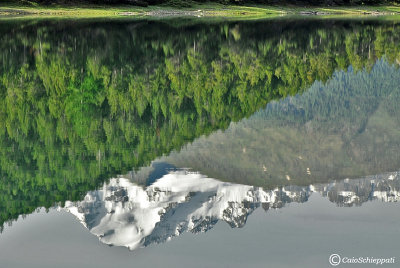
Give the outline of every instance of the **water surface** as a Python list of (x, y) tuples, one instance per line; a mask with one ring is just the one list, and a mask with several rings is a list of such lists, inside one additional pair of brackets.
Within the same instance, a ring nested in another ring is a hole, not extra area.
[(398, 226), (400, 123), (398, 104), (400, 100), (400, 26), (397, 21), (286, 19), (240, 22), (210, 22), (187, 20), (145, 21), (116, 20), (112, 21), (1, 21), (0, 28), (2, 37), (0, 57), (0, 224), (3, 229), (0, 235), (0, 264), (6, 267), (104, 267), (112, 265), (183, 267), (237, 267), (241, 266), (302, 267), (329, 267), (328, 257), (334, 253), (349, 257), (398, 258)]

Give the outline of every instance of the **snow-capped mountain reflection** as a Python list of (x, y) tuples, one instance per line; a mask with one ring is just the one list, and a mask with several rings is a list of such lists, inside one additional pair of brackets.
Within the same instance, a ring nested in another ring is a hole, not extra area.
[(81, 202), (66, 202), (64, 209), (75, 215), (90, 232), (99, 237), (100, 241), (108, 245), (125, 246), (132, 250), (141, 247), (145, 247), (151, 244), (164, 242), (187, 231), (195, 233), (204, 232), (210, 229), (220, 220), (229, 224), (232, 228), (244, 226), (248, 216), (257, 208), (261, 206), (264, 210), (282, 208), (286, 203), (295, 202), (306, 202), (313, 192), (317, 192), (341, 206), (347, 206), (358, 205), (369, 200), (379, 199), (385, 202), (392, 202), (400, 200), (399, 185), (399, 172), (353, 180), (347, 180), (326, 184), (312, 185), (304, 187), (298, 186), (279, 187), (273, 190), (265, 190), (259, 187), (222, 182), (202, 175), (181, 170), (168, 173), (147, 187), (136, 184), (125, 178), (114, 178), (100, 190), (89, 192)]

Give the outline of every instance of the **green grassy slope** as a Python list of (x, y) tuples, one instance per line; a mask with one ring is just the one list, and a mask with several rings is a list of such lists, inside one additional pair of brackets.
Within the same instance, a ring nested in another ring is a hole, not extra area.
[(109, 17), (140, 17), (144, 16), (151, 17), (189, 16), (196, 17), (257, 18), (269, 16), (292, 15), (319, 15), (324, 16), (331, 15), (396, 15), (400, 14), (400, 6), (392, 4), (386, 4), (375, 6), (362, 5), (356, 6), (305, 6), (285, 5), (281, 6), (271, 5), (254, 4), (246, 5), (224, 5), (216, 3), (195, 3), (189, 7), (180, 7), (168, 5), (153, 5), (146, 7), (128, 5), (80, 4), (63, 4), (43, 5), (32, 2), (16, 3), (0, 3), (0, 17), (9, 16), (52, 17), (73, 17), (78, 18)]

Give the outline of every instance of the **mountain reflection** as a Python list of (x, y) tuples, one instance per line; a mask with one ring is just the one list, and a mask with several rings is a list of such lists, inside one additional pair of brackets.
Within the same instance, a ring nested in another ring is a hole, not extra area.
[(392, 65), (384, 59), (377, 61), (370, 70), (356, 71), (351, 67), (346, 71), (336, 71), (326, 83), (315, 82), (306, 92), (272, 102), (249, 118), (236, 123), (232, 123), (227, 130), (214, 133), (206, 137), (202, 137), (187, 145), (178, 152), (173, 152), (162, 160), (178, 167), (190, 167), (206, 175), (220, 180), (269, 188), (286, 184), (289, 178), (291, 184), (304, 185), (327, 182), (333, 179), (358, 178), (373, 174), (379, 174), (399, 169), (400, 155), (400, 111), (397, 107), (400, 102), (400, 73), (397, 65)]
[(395, 172), (358, 179), (305, 186), (287, 186), (269, 190), (259, 187), (223, 182), (195, 173), (183, 170), (169, 172), (147, 187), (135, 183), (126, 178), (113, 178), (99, 190), (87, 193), (83, 201), (77, 202), (66, 202), (65, 207), (61, 208), (75, 215), (90, 232), (99, 237), (101, 242), (110, 245), (127, 247), (131, 250), (141, 247), (146, 247), (152, 244), (163, 243), (185, 232), (199, 233), (208, 231), (220, 220), (225, 222), (233, 228), (240, 228), (244, 226), (249, 215), (256, 209), (260, 207), (266, 211), (270, 209), (279, 209), (292, 202), (302, 203), (307, 201), (312, 193), (318, 193), (340, 206), (349, 207), (354, 205), (359, 206), (366, 201), (379, 200), (386, 202), (395, 202), (400, 200), (400, 172)]
[[(285, 19), (245, 22), (197, 23), (192, 21), (64, 21), (0, 21), (0, 68), (0, 227), (41, 207), (49, 208), (58, 203), (81, 200), (87, 192), (96, 189), (111, 177), (148, 166), (154, 160), (173, 153), (167, 162), (178, 167), (190, 167), (210, 177), (269, 188), (286, 183), (285, 175), (296, 185), (325, 182), (333, 178), (355, 178), (398, 169), (399, 127), (399, 85), (400, 26), (398, 22), (375, 21), (307, 20), (294, 21)], [(232, 150), (220, 150), (216, 143), (206, 147), (206, 152), (198, 150), (182, 151), (188, 144), (221, 131), (229, 132), (231, 125), (247, 118), (259, 127), (270, 125), (270, 134), (259, 131), (257, 137), (245, 127), (240, 129), (242, 135), (236, 139), (223, 140)], [(287, 99), (270, 110), (262, 111), (270, 102)], [(309, 144), (307, 158), (294, 149)], [(336, 77), (350, 69), (359, 75), (352, 80), (353, 73)], [(350, 82), (358, 87), (347, 91)], [(296, 98), (302, 94), (308, 96), (306, 100)], [(332, 128), (339, 134), (332, 137)], [(325, 150), (327, 144), (335, 150)], [(299, 165), (298, 157), (305, 157)], [(148, 178), (149, 185), (155, 180)]]

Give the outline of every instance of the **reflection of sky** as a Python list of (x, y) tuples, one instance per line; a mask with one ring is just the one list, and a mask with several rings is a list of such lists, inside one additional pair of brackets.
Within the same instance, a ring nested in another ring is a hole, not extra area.
[(398, 248), (400, 216), (397, 203), (367, 202), (360, 207), (346, 208), (339, 207), (314, 193), (308, 202), (302, 204), (292, 203), (286, 208), (281, 210), (272, 210), (267, 213), (259, 209), (252, 214), (244, 228), (232, 230), (226, 223), (218, 223), (215, 228), (202, 235), (187, 234), (160, 245), (132, 252), (120, 247), (109, 247), (102, 244), (69, 214), (52, 210), (49, 214), (43, 212), (31, 215), (13, 224), (12, 228), (6, 227), (0, 238), (0, 261), (2, 267), (151, 267), (268, 267), (293, 267), (329, 267), (328, 256), (333, 253), (337, 253), (348, 256), (399, 257)]

